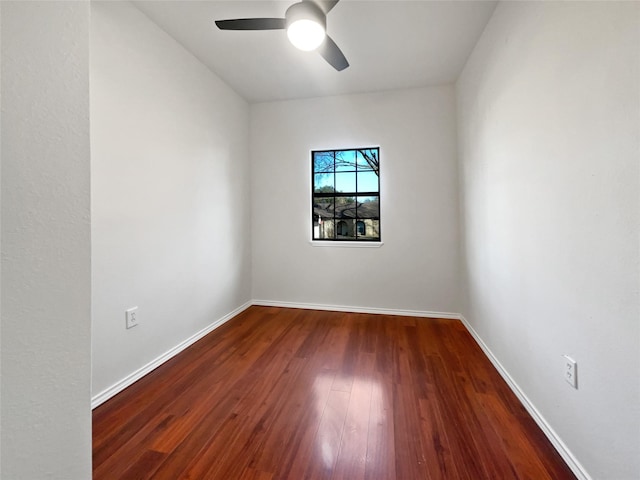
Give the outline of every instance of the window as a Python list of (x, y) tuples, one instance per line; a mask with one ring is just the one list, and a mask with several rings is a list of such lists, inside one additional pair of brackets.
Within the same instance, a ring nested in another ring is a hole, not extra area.
[(312, 165), (312, 240), (353, 241), (380, 241), (379, 147), (342, 150), (313, 151), (311, 155)]

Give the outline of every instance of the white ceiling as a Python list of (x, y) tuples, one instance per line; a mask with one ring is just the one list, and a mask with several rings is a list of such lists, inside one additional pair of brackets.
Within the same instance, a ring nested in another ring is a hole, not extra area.
[(259, 17), (284, 17), (285, 10), (295, 1), (191, 1), (177, 0), (169, 1), (144, 0), (133, 2), (136, 6), (248, 101), (257, 102), (417, 87), (454, 82), (495, 8), (497, 1), (357, 0), (341, 0), (327, 16), (327, 32), (339, 46), (349, 61), (350, 67), (340, 73), (336, 71), (316, 52), (301, 52), (290, 44), (284, 31), (221, 31), (213, 24), (216, 19)]

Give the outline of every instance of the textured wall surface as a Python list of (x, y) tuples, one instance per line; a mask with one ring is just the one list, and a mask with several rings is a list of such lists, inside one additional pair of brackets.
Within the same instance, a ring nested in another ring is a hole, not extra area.
[[(458, 259), (457, 186), (455, 147), (455, 109), (453, 88), (446, 86), (411, 90), (260, 104), (252, 106), (251, 140), (253, 212), (253, 298), (261, 300), (358, 307), (449, 312), (457, 312), (457, 263)], [(363, 147), (380, 145), (382, 248), (315, 247), (310, 244), (311, 228), (311, 173), (310, 150)]]
[[(93, 392), (94, 396), (250, 300), (250, 187), (248, 145), (249, 109), (247, 103), (131, 4), (123, 2), (93, 2), (91, 41), (92, 256), (93, 300)], [(125, 310), (138, 305), (139, 326), (125, 330)]]
[[(499, 5), (457, 84), (464, 228), (464, 278), (468, 279), (468, 301), (464, 313), (480, 336), (593, 479), (640, 479), (640, 333), (639, 329), (640, 107), (640, 5), (636, 2), (506, 2)], [(570, 354), (578, 363), (578, 391), (571, 388), (563, 379), (562, 354)]]
[(87, 479), (91, 477), (90, 356), (90, 219), (89, 86), (89, 2), (3, 2), (1, 31), (2, 91), (1, 173), (2, 282), (2, 400), (1, 404), (2, 470), (0, 476), (5, 479)]

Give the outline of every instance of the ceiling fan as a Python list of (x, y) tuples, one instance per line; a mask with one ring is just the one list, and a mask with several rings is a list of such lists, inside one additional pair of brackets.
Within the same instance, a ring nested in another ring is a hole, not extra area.
[(339, 72), (350, 65), (337, 45), (326, 33), (326, 15), (340, 0), (302, 0), (301, 2), (295, 3), (288, 8), (285, 13), (285, 18), (252, 18), (221, 20), (216, 20), (215, 24), (222, 30), (286, 30), (289, 39), (293, 45), (302, 50), (309, 51), (317, 49), (322, 57)]

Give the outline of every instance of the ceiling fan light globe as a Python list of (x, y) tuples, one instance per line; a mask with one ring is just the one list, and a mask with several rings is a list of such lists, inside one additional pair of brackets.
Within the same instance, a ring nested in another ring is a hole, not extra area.
[(300, 19), (291, 23), (287, 28), (287, 35), (291, 43), (297, 48), (304, 51), (310, 51), (314, 50), (320, 46), (324, 40), (326, 35), (324, 27), (320, 24), (310, 19)]

